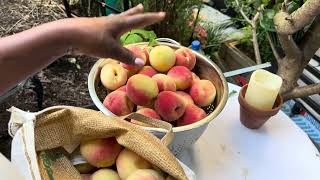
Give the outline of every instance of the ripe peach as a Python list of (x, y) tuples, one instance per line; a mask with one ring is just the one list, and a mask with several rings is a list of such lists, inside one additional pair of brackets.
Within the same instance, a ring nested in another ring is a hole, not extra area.
[(190, 87), (191, 87), (192, 83), (192, 75), (191, 71), (187, 68), (183, 66), (176, 66), (172, 68), (171, 68), (168, 73), (167, 75), (172, 78), (175, 82), (176, 84), (177, 90), (184, 90)]
[(155, 75), (156, 73), (157, 75), (157, 71), (153, 68), (150, 66), (145, 66), (137, 73), (140, 74), (146, 75), (150, 77), (151, 77)]
[(147, 59), (146, 55), (144, 51), (140, 46), (136, 45), (132, 45), (125, 47), (130, 50), (135, 56), (142, 59), (146, 61)]
[(121, 87), (117, 89), (117, 91), (121, 91), (126, 92), (126, 85), (122, 86)]
[(189, 93), (191, 96), (195, 104), (202, 107), (210, 105), (214, 100), (216, 95), (216, 89), (214, 85), (208, 80), (197, 80), (192, 86)]
[(115, 138), (111, 137), (111, 138), (89, 140), (81, 142), (80, 147), (80, 152), (83, 157), (92, 165), (96, 167), (108, 167), (113, 165), (114, 164), (117, 157), (121, 150), (121, 146), (118, 143)]
[(101, 169), (92, 174), (91, 179), (92, 180), (121, 180), (117, 172), (111, 169), (103, 168), (105, 169)]
[(183, 100), (185, 104), (186, 105), (190, 104), (194, 104), (192, 97), (187, 93), (183, 91), (177, 91), (176, 93), (181, 96), (181, 97)]
[(176, 57), (176, 66), (184, 66), (191, 70), (193, 69), (196, 63), (196, 56), (190, 49), (183, 47), (181, 48), (180, 48), (175, 51)]
[(118, 156), (117, 160), (116, 161), (116, 165), (118, 173), (121, 179), (127, 179), (131, 174), (137, 170), (142, 169), (148, 169), (152, 167), (152, 165), (147, 161), (138, 155), (134, 152), (128, 149), (123, 149)]
[(119, 64), (121, 63), (117, 60), (109, 58), (102, 58), (98, 60), (101, 61), (102, 61), (100, 65), (99, 66), (101, 69), (104, 65), (109, 64)]
[(103, 105), (109, 110), (113, 113), (118, 116), (121, 116), (129, 114), (133, 111), (134, 107), (134, 106), (133, 102), (129, 99), (126, 92), (118, 90), (119, 91), (114, 91), (108, 94), (104, 100)]
[(179, 95), (174, 92), (170, 91), (164, 91), (160, 92), (155, 102), (155, 109), (156, 111), (164, 120), (169, 122), (174, 121), (181, 117), (183, 114), (185, 110), (185, 104), (183, 100)]
[(114, 90), (125, 84), (127, 80), (127, 73), (125, 69), (118, 64), (106, 64), (102, 69), (100, 74), (100, 78), (102, 83), (105, 88), (112, 90)]
[(138, 71), (142, 68), (137, 66), (125, 64), (124, 63), (120, 63), (120, 64), (123, 68), (127, 70), (127, 77), (130, 77), (138, 72)]
[(177, 124), (178, 126), (182, 126), (194, 123), (206, 117), (207, 116), (204, 110), (193, 104), (190, 104), (186, 106), (185, 112), (183, 116), (177, 120)]
[[(126, 48), (132, 52), (135, 56), (143, 60), (144, 60), (144, 64), (146, 64), (147, 58), (144, 52), (140, 46), (136, 45), (129, 45), (131, 46), (126, 46)], [(128, 70), (128, 77), (129, 77), (137, 73), (142, 67), (140, 67), (132, 65), (121, 63), (121, 64), (124, 68)]]
[(152, 79), (152, 78), (145, 75), (140, 74), (136, 74), (129, 78), (128, 82), (127, 83), (127, 94), (131, 101), (137, 105), (142, 105), (140, 106), (148, 105), (153, 99), (157, 97), (158, 93), (158, 89), (156, 81)]
[(152, 169), (142, 169), (138, 170), (132, 173), (127, 179), (128, 180), (165, 180), (164, 177), (163, 177), (156, 171)]
[(155, 68), (157, 71), (162, 72), (166, 72), (171, 68), (173, 67), (176, 61), (176, 59), (175, 54), (173, 49), (167, 46), (161, 45), (155, 47), (150, 51), (149, 58), (151, 66)]
[(153, 47), (151, 46), (144, 46), (142, 47), (144, 54), (145, 52), (146, 57), (146, 61), (147, 59), (146, 64), (150, 64), (149, 58), (149, 54)]
[[(139, 109), (139, 110), (135, 112), (141, 114), (148, 117), (161, 120), (160, 116), (155, 112), (155, 110), (148, 108), (141, 108), (143, 109)], [(131, 119), (131, 123), (132, 123), (143, 126), (151, 126), (147, 124), (133, 119)]]
[(176, 85), (174, 80), (170, 77), (164, 74), (157, 74), (152, 77), (155, 81), (156, 81), (158, 86), (159, 92), (162, 91), (176, 91)]

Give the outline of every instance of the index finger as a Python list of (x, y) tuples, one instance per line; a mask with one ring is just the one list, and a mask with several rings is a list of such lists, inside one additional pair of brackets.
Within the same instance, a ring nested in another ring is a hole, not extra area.
[(138, 28), (142, 28), (149, 25), (154, 24), (159, 22), (165, 18), (165, 14), (164, 12), (161, 12), (157, 13), (148, 13), (140, 14), (129, 16), (125, 19), (126, 20), (121, 22), (123, 23), (119, 25), (124, 29), (121, 30), (125, 32), (133, 29)]

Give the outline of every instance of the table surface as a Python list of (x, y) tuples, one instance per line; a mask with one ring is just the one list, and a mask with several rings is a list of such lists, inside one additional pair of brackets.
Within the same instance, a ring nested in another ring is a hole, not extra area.
[[(219, 116), (210, 123), (207, 129), (193, 147), (183, 152), (178, 158), (195, 172), (198, 180), (209, 180), (213, 179), (222, 180), (300, 180), (304, 179), (309, 180), (320, 180), (320, 156), (318, 151), (305, 133), (286, 115), (281, 111), (275, 116), (268, 120), (264, 126), (257, 130), (251, 130), (246, 128), (240, 123), (239, 116), (239, 112), (238, 93), (230, 97), (224, 109)], [(241, 88), (229, 83), (229, 91), (235, 90), (238, 92)]]

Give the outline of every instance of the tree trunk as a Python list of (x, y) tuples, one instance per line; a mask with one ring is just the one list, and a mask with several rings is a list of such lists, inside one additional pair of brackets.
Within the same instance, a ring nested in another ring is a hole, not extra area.
[(284, 94), (287, 93), (294, 89), (294, 88), (298, 86), (297, 81), (302, 73), (303, 69), (302, 67), (301, 69), (302, 63), (301, 64), (302, 57), (292, 58), (284, 57), (286, 58), (281, 59), (278, 66), (278, 70), (277, 74), (283, 79), (283, 83), (280, 94)]
[[(316, 16), (320, 15), (320, 0), (308, 0), (301, 7), (291, 14), (287, 14), (286, 9), (283, 9), (275, 15), (274, 20), (275, 27), (285, 56), (281, 59), (278, 60), (278, 70), (277, 74), (282, 77), (283, 83), (280, 92), (283, 97), (285, 101), (292, 98), (296, 98), (308, 96), (316, 93), (320, 93), (320, 84), (308, 85), (309, 86), (298, 87), (297, 82), (303, 72), (304, 69), (312, 57), (320, 46), (320, 24), (319, 26), (320, 18)], [(301, 44), (297, 45), (292, 38), (292, 34), (293, 34), (307, 25), (312, 23), (312, 21), (314, 25), (309, 28), (308, 32), (304, 37), (304, 39)]]

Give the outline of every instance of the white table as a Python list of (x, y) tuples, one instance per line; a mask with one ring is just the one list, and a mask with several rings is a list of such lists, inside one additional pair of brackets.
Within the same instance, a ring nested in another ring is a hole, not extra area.
[[(239, 116), (239, 112), (238, 93), (229, 98), (225, 108), (219, 116), (213, 121), (209, 125), (205, 132), (193, 147), (182, 153), (178, 158), (193, 170), (197, 176), (197, 180), (320, 180), (320, 157), (319, 153), (305, 133), (287, 116), (281, 111), (275, 116), (270, 119), (263, 127), (258, 130), (251, 130), (246, 128), (240, 123)], [(239, 91), (239, 87), (229, 83), (229, 91), (235, 90)]]

